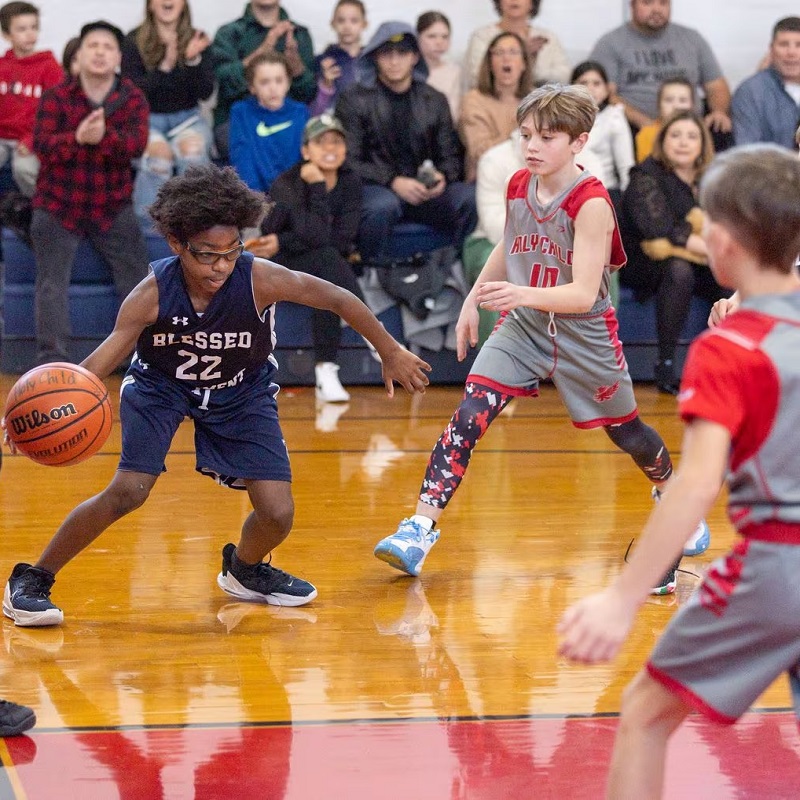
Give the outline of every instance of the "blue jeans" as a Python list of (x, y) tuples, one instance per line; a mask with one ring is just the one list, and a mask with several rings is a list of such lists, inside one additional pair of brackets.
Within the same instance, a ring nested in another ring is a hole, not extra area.
[[(152, 223), (147, 210), (155, 200), (159, 189), (172, 175), (173, 171), (180, 175), (191, 165), (209, 163), (213, 135), (210, 127), (197, 109), (187, 109), (179, 112), (169, 113), (151, 113), (149, 120), (149, 133), (148, 146), (155, 141), (167, 142), (172, 150), (173, 161), (145, 155), (139, 160), (133, 191), (133, 202), (136, 214), (144, 230), (152, 230)], [(183, 138), (192, 134), (201, 136), (205, 145), (198, 154), (190, 156), (182, 155), (179, 144)]]
[(442, 195), (416, 206), (405, 202), (392, 189), (376, 184), (364, 184), (363, 189), (363, 204), (358, 236), (359, 251), (366, 262), (377, 263), (391, 259), (391, 236), (393, 228), (400, 222), (413, 222), (427, 225), (448, 235), (459, 252), (467, 236), (477, 225), (477, 214), (474, 184), (456, 182), (448, 184)]

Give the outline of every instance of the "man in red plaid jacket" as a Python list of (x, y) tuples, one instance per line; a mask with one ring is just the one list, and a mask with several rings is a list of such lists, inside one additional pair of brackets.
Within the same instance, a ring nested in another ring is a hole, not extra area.
[(149, 110), (144, 94), (129, 80), (118, 75), (123, 34), (116, 26), (101, 20), (83, 25), (76, 55), (79, 75), (43, 93), (34, 128), (34, 149), (42, 164), (33, 201), (31, 236), (37, 265), (36, 286), (36, 315), (37, 363), (67, 360), (70, 333), (68, 296), (71, 268), (81, 238), (88, 238), (110, 266), (120, 302), (146, 274), (148, 261), (146, 245), (132, 207), (132, 160), (141, 155), (147, 143)]

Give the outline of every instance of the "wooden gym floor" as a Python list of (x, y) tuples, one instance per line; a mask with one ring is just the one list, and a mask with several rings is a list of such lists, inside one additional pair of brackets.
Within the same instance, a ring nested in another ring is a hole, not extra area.
[[(316, 408), (312, 389), (284, 389), (279, 398), (284, 431), (292, 459), (297, 510), (294, 532), (276, 554), (275, 564), (315, 582), (320, 597), (306, 608), (288, 609), (233, 602), (216, 587), (221, 547), (236, 536), (249, 507), (246, 494), (228, 490), (195, 473), (191, 428), (180, 429), (162, 476), (146, 506), (118, 524), (60, 573), (52, 595), (67, 617), (62, 628), (23, 630), (4, 618), (0, 696), (34, 707), (39, 724), (26, 736), (0, 740), (0, 799), (61, 800), (224, 798), (271, 800), (598, 798), (602, 793), (622, 689), (641, 665), (659, 633), (696, 584), (693, 575), (681, 574), (677, 596), (648, 602), (622, 655), (612, 665), (581, 668), (556, 657), (555, 625), (567, 603), (604, 585), (620, 568), (624, 550), (650, 510), (649, 485), (627, 457), (616, 452), (601, 431), (577, 431), (569, 423), (554, 391), (547, 386), (539, 400), (517, 400), (494, 424), (475, 454), (469, 474), (441, 523), (443, 534), (420, 579), (404, 577), (372, 557), (372, 547), (412, 510), (428, 454), (461, 395), (459, 388), (435, 388), (419, 399), (401, 393), (391, 402), (376, 388), (355, 388), (349, 405)], [(693, 716), (670, 749), (665, 796), (691, 798), (797, 798), (800, 741), (786, 682), (780, 679), (737, 726), (722, 729)], [(84, 464), (66, 468), (42, 467), (6, 453), (0, 484), (3, 579), (18, 560), (34, 560), (57, 525), (74, 505), (103, 488), (115, 470), (120, 444), (118, 424), (102, 452)], [(637, 387), (642, 416), (660, 430), (676, 457), (681, 442), (674, 402), (645, 385)], [(727, 548), (734, 538), (720, 502), (711, 517), (712, 547), (705, 556), (683, 563), (696, 573)], [(15, 377), (1, 377), (3, 398)], [(120, 378), (108, 381), (116, 397)]]

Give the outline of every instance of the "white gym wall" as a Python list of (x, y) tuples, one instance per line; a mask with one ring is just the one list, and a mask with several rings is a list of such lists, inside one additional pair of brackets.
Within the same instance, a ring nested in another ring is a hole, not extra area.
[[(772, 24), (782, 17), (800, 14), (797, 4), (788, 0), (730, 0), (721, 4), (715, 0), (673, 0), (672, 20), (699, 29), (711, 44), (732, 87), (751, 74), (768, 46)], [(623, 0), (543, 0), (537, 23), (557, 33), (573, 63), (585, 59), (598, 37), (626, 19), (628, 3)], [(65, 42), (77, 33), (84, 22), (102, 18), (112, 22), (127, 32), (142, 20), (145, 4), (143, 0), (34, 0), (42, 15), (41, 47), (52, 49), (59, 59)], [(492, 0), (407, 0), (401, 4), (387, 0), (366, 0), (370, 24), (367, 36), (384, 20), (401, 18), (413, 25), (419, 12), (438, 9), (449, 17), (453, 30), (453, 58), (464, 52), (470, 32), (476, 27), (496, 19)], [(317, 53), (334, 39), (329, 23), (334, 0), (283, 0), (292, 18), (310, 28)], [(219, 26), (240, 16), (245, 6), (244, 0), (190, 0), (195, 25), (202, 28), (212, 36)]]

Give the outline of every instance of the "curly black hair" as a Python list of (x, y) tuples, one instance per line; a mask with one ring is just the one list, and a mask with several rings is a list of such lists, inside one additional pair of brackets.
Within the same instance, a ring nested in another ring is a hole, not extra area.
[(184, 174), (169, 179), (160, 189), (155, 201), (148, 209), (157, 229), (163, 236), (172, 236), (183, 242), (204, 231), (217, 226), (231, 226), (240, 230), (258, 225), (268, 208), (267, 196), (250, 189), (241, 179), (232, 167), (219, 168), (213, 165), (191, 166)]

